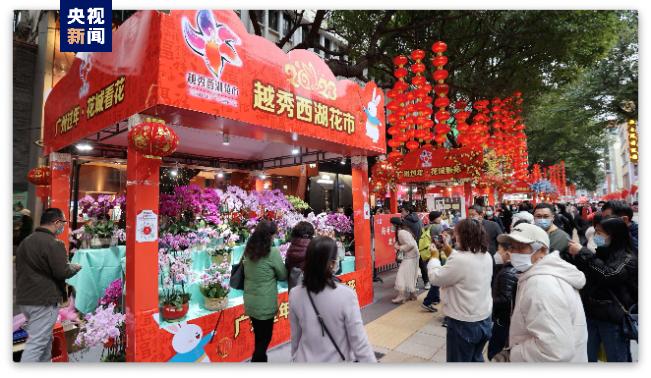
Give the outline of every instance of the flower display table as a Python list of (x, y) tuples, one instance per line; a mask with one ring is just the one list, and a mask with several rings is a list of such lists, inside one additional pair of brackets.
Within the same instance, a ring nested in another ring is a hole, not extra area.
[(120, 278), (125, 271), (126, 261), (126, 246), (115, 246), (113, 247), (98, 249), (81, 249), (77, 250), (73, 257), (71, 262), (81, 265), (82, 269), (74, 276), (66, 281), (70, 285), (74, 287), (76, 292), (75, 297), (75, 307), (84, 314), (92, 312), (97, 306), (99, 300), (110, 283), (116, 279)]

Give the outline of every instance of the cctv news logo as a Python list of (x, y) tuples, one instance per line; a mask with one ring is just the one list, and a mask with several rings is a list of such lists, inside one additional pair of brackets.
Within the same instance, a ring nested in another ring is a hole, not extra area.
[(60, 0), (60, 6), (59, 22), (60, 26), (60, 50), (64, 52), (112, 52), (112, 0)]

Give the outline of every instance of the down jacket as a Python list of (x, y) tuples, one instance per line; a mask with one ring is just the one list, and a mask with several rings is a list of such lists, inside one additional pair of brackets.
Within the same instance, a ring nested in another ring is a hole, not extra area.
[(511, 320), (509, 339), (511, 347), (510, 356), (511, 362), (588, 362), (587, 353), (587, 323), (579, 291), (586, 283), (585, 275), (574, 266), (560, 258), (558, 251), (544, 257), (519, 277), (515, 306)]

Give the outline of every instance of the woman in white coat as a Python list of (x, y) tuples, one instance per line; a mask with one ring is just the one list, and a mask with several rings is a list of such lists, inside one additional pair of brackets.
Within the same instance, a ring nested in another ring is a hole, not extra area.
[(398, 292), (397, 296), (391, 302), (398, 304), (404, 303), (409, 300), (416, 300), (416, 287), (418, 275), (419, 263), (419, 253), (418, 244), (412, 232), (411, 228), (404, 223), (404, 221), (397, 217), (393, 217), (390, 222), (397, 228), (397, 240), (394, 246), (398, 253), (403, 255), (396, 277), (395, 284), (395, 288)]
[(355, 290), (340, 283), (334, 274), (338, 267), (337, 246), (334, 240), (328, 237), (321, 236), (313, 239), (307, 247), (302, 283), (291, 290), (289, 296), (292, 362), (377, 362), (375, 355), (366, 335)]

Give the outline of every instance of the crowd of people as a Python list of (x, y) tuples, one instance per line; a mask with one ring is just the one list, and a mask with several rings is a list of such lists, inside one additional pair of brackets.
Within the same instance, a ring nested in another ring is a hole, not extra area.
[[(396, 296), (392, 301), (398, 305), (416, 299), (419, 271), (427, 294), (421, 307), (435, 313), (440, 302), (445, 317), (447, 362), (483, 362), (485, 348), (491, 361), (534, 362), (550, 361), (579, 362), (596, 362), (601, 352), (608, 361), (631, 362), (630, 340), (637, 338), (630, 315), (637, 312), (637, 226), (634, 208), (621, 201), (609, 201), (596, 207), (541, 203), (533, 207), (526, 203), (516, 208), (505, 205), (495, 208), (476, 205), (470, 208), (467, 218), (452, 223), (444, 220), (441, 211), (429, 212), (429, 225), (424, 226), (413, 206), (402, 206), (401, 216), (390, 219), (396, 230), (396, 258), (400, 262), (395, 281)], [(311, 223), (301, 222), (294, 227), (285, 262), (272, 242), (278, 228), (272, 221), (260, 221), (247, 243), (242, 261), (244, 269), (244, 308), (252, 323), (255, 342), (252, 362), (267, 362), (267, 350), (273, 335), (274, 317), (278, 310), (278, 281), (289, 280), (289, 304), (292, 362), (377, 362), (365, 331), (355, 291), (339, 281), (336, 275), (340, 267), (340, 248), (332, 237), (316, 234)], [(63, 244), (56, 239), (67, 221), (60, 209), (47, 209), (42, 214), (39, 228), (20, 243), (16, 257), (16, 302), (28, 319), (28, 340), (22, 361), (47, 361), (51, 352), (52, 328), (56, 320), (57, 306), (66, 296), (65, 280), (78, 272), (82, 266), (69, 263)], [(580, 242), (572, 240), (575, 230)]]
[(540, 203), (534, 206), (526, 202), (517, 207), (504, 204), (496, 208), (476, 205), (469, 209), (467, 218), (460, 221), (451, 228), (446, 224), (441, 225), (441, 211), (432, 211), (429, 215), (430, 225), (426, 227), (414, 214), (416, 209), (408, 205), (402, 208), (401, 217), (392, 218), (391, 222), (397, 228), (396, 241), (397, 260), (401, 261), (397, 274), (395, 288), (398, 293), (393, 303), (402, 303), (415, 298), (419, 266), (427, 269), (422, 275), (427, 295), (421, 306), (427, 311), (437, 312), (436, 304), (441, 303), (445, 318), (443, 326), (447, 327), (446, 349), (448, 362), (484, 362), (483, 350), (487, 347), (487, 358), (493, 361), (536, 362), (550, 361), (567, 362), (596, 362), (600, 357), (610, 362), (631, 362), (630, 340), (637, 340), (636, 322), (638, 290), (637, 267), (638, 229), (634, 207), (622, 201), (610, 201), (589, 205), (580, 205)]

